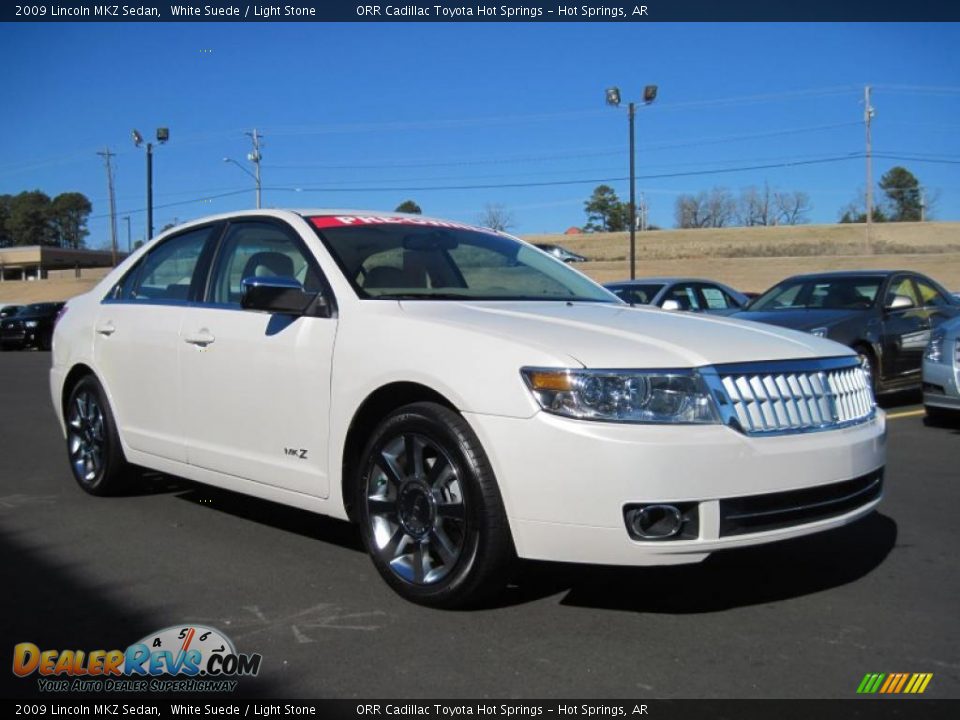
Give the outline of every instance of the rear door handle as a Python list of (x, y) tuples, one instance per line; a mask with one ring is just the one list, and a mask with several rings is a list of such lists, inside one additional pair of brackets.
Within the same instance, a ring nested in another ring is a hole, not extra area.
[(116, 330), (116, 328), (111, 321), (107, 321), (107, 322), (99, 324), (96, 328), (96, 332), (104, 336), (109, 336), (113, 334)]
[(208, 330), (204, 328), (192, 334), (186, 335), (183, 340), (189, 344), (191, 344), (200, 347), (205, 347), (211, 344), (215, 341), (215, 336)]

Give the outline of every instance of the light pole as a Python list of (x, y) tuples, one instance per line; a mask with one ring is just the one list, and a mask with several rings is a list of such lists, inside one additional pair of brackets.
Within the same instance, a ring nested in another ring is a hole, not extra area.
[(248, 169), (234, 159), (228, 157), (224, 157), (223, 162), (228, 163), (232, 163), (248, 175), (254, 179), (256, 191), (256, 205), (257, 209), (261, 209), (261, 181), (259, 175), (259, 163), (257, 163), (258, 172), (256, 175), (248, 170)]
[[(153, 202), (152, 179), (152, 164), (153, 144), (148, 142), (146, 146), (147, 197), (147, 240), (153, 237)], [(169, 139), (169, 129), (164, 127), (156, 129), (156, 139), (159, 144), (165, 144)], [(143, 144), (143, 138), (139, 131), (135, 129), (131, 133), (136, 148)]]
[[(629, 163), (630, 185), (629, 214), (630, 260), (630, 280), (635, 279), (635, 259), (636, 207), (635, 176), (635, 114), (636, 106), (635, 102), (628, 102), (629, 135)], [(621, 96), (619, 88), (614, 86), (606, 90), (606, 103), (614, 107), (619, 107), (621, 103)], [(656, 99), (658, 87), (654, 85), (646, 85), (643, 92), (643, 105), (649, 105)]]

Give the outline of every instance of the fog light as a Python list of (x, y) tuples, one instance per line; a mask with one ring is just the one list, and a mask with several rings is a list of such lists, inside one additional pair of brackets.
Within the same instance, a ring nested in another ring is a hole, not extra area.
[(679, 533), (683, 525), (682, 513), (676, 506), (663, 504), (641, 506), (629, 511), (627, 515), (627, 521), (633, 533), (637, 536), (644, 539), (659, 539), (672, 537)]

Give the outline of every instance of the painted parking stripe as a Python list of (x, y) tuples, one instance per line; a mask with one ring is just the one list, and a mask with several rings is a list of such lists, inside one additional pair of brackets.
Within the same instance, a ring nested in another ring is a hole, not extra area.
[(917, 410), (913, 410), (887, 414), (887, 418), (888, 420), (920, 416), (925, 414), (925, 409), (919, 409)]

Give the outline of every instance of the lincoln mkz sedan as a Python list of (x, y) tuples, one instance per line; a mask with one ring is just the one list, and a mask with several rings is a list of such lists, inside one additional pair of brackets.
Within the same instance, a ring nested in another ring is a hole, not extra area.
[(502, 588), (514, 558), (629, 565), (693, 564), (716, 551), (786, 539), (840, 526), (867, 514), (881, 501), (886, 427), (855, 353), (839, 344), (804, 333), (711, 317), (631, 307), (575, 270), (506, 234), (418, 216), (326, 211), (298, 212), (277, 210), (218, 215), (170, 230), (126, 259), (92, 291), (70, 301), (56, 328), (50, 384), (73, 474), (82, 489), (96, 496), (119, 492), (138, 477), (130, 464), (356, 522), (378, 572), (399, 594), (415, 602), (444, 608), (474, 604)]

